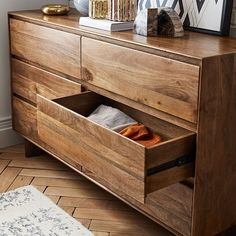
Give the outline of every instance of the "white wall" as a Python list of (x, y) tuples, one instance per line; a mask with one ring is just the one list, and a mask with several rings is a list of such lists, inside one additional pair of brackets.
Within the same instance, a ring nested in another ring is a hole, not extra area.
[(12, 131), (11, 122), (10, 95), (10, 83), (9, 60), (9, 54), (8, 33), (8, 25), (7, 12), (9, 11), (29, 9), (39, 9), (42, 5), (52, 3), (62, 3), (67, 4), (67, 0), (8, 0), (6, 1), (1, 1), (0, 4), (0, 148), (6, 146), (17, 143), (23, 141)]

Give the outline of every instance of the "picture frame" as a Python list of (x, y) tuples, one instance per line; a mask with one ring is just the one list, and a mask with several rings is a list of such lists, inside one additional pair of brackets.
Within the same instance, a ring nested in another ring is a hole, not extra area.
[(230, 24), (233, 5), (233, 0), (138, 0), (138, 11), (139, 11), (145, 8), (170, 7), (176, 10), (180, 17), (184, 27), (184, 29), (194, 31), (206, 33), (210, 34), (226, 36), (229, 35), (230, 29)]

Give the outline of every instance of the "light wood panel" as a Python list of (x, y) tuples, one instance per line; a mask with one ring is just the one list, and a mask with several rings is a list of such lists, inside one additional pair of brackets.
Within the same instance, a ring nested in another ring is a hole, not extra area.
[(66, 79), (60, 76), (51, 73), (34, 66), (28, 64), (19, 60), (13, 58), (11, 59), (12, 77), (12, 91), (17, 94), (35, 103), (36, 103), (36, 95), (39, 94), (49, 99), (53, 99), (66, 96), (77, 94), (81, 93), (81, 85), (72, 81)]
[(15, 130), (24, 135), (29, 137), (34, 140), (38, 140), (37, 126), (37, 122), (36, 118), (37, 116), (36, 111), (36, 107), (33, 106), (18, 98), (14, 96), (13, 96), (12, 100), (13, 116), (13, 126)]
[(78, 78), (80, 77), (80, 36), (61, 31), (46, 28), (42, 26), (36, 25), (18, 20), (10, 19), (10, 24), (11, 52), (13, 55), (29, 60), (42, 66), (46, 68), (49, 68), (62, 73)]
[[(199, 76), (199, 67), (141, 52), (92, 39), (82, 38), (82, 79), (92, 84), (115, 93), (129, 98), (136, 101), (165, 112), (183, 118), (196, 124), (197, 118), (198, 84)], [(108, 50), (110, 53), (103, 53)]]
[[(204, 59), (203, 62), (201, 84), (201, 96), (200, 105), (201, 107), (199, 117), (198, 139), (197, 141), (199, 146), (196, 159), (196, 172), (194, 198), (193, 224), (192, 235), (196, 236), (200, 235), (205, 236), (216, 234), (236, 224), (236, 158), (235, 160), (236, 152), (235, 144), (236, 136), (236, 128), (235, 124), (236, 116), (236, 108), (235, 104), (236, 98), (236, 58), (235, 54), (229, 54), (211, 58)], [(211, 71), (211, 73), (206, 72)]]
[[(32, 183), (36, 185), (44, 185), (45, 183), (49, 183), (47, 184), (54, 187), (64, 187), (77, 188), (78, 185), (83, 188), (95, 188), (94, 184), (87, 181), (82, 177), (79, 179), (74, 180), (70, 179), (58, 179), (46, 177), (35, 177)], [(58, 161), (56, 165), (54, 161), (54, 169), (56, 169), (58, 163), (60, 166), (61, 162), (60, 164)], [(47, 162), (46, 163), (44, 159), (45, 165), (46, 167)], [(64, 167), (66, 167), (65, 164)], [(46, 169), (48, 168), (44, 168)], [(78, 177), (80, 177), (79, 175)]]

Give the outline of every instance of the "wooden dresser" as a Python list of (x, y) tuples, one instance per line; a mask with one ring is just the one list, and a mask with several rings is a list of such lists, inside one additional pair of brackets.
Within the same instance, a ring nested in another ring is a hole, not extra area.
[[(131, 32), (112, 33), (79, 26), (79, 16), (75, 11), (64, 17), (44, 16), (38, 11), (10, 12), (9, 18), (11, 62), (13, 127), (26, 139), (26, 154), (31, 155), (39, 147), (158, 223), (177, 235), (194, 236), (210, 236), (221, 232), (236, 224), (236, 53), (236, 40), (201, 34), (187, 32), (183, 38), (152, 37), (148, 38), (136, 35)], [(118, 108), (163, 137), (163, 143), (147, 148), (112, 131), (90, 121), (86, 118), (99, 104), (106, 104)]]

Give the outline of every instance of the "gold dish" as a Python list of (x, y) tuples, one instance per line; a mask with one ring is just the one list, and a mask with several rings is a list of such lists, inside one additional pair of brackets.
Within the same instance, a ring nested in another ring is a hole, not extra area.
[(51, 5), (46, 5), (42, 6), (41, 10), (44, 14), (49, 15), (65, 15), (69, 13), (70, 9), (68, 5), (56, 4), (49, 4)]

